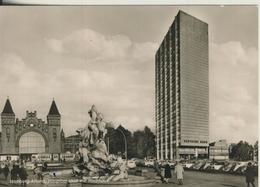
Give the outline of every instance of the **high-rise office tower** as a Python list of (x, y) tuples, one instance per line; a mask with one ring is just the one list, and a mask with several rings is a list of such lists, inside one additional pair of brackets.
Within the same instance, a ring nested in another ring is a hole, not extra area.
[(179, 11), (156, 53), (155, 59), (156, 109), (156, 131), (157, 153), (157, 159), (173, 159), (181, 157), (191, 157), (206, 156), (208, 153), (209, 129), (209, 97), (208, 74), (208, 24), (182, 11)]

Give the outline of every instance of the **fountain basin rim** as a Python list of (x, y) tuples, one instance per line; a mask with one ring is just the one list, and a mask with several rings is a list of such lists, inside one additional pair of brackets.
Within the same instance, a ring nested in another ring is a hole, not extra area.
[(102, 182), (104, 181), (100, 182), (102, 181), (90, 181), (82, 182), (82, 184), (89, 185), (109, 185), (107, 186), (112, 185), (138, 185), (153, 184), (157, 182), (153, 179), (144, 179), (146, 180), (142, 180), (128, 181), (116, 181), (118, 182), (113, 181), (105, 182), (107, 181)]

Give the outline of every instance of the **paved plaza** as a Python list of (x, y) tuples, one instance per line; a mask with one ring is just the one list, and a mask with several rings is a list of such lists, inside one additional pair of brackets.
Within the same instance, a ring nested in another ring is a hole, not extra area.
[[(186, 171), (184, 177), (184, 185), (182, 186), (189, 187), (235, 187), (245, 187), (246, 185), (244, 176), (235, 175), (225, 174), (217, 174), (200, 172), (192, 171)], [(255, 182), (256, 186), (258, 186), (258, 182), (257, 177)], [(176, 185), (174, 180), (172, 181), (174, 185), (178, 186), (177, 183)], [(172, 183), (171, 185), (168, 186), (172, 186)]]
[[(246, 185), (244, 176), (225, 174), (220, 174), (208, 173), (192, 171), (185, 171), (184, 178), (184, 183), (183, 187), (245, 187)], [(48, 185), (40, 184), (32, 184), (26, 185), (29, 187), (58, 187), (66, 187), (66, 183), (60, 183), (56, 184), (50, 183)], [(159, 183), (159, 182), (151, 186), (154, 187), (163, 187), (161, 186), (167, 187), (174, 186), (178, 186), (175, 179), (173, 178), (172, 177), (169, 184), (163, 184)], [(70, 187), (79, 187), (82, 185), (78, 184), (71, 184)], [(255, 185), (258, 186), (258, 179), (256, 176)], [(13, 187), (16, 187), (20, 185), (18, 185), (13, 185)], [(100, 186), (98, 187), (102, 187), (104, 186)]]

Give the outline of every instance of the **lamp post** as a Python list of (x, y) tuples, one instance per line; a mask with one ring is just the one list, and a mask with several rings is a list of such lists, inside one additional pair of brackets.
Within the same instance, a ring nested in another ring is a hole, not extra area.
[(124, 138), (125, 147), (125, 151), (126, 161), (127, 159), (127, 142), (126, 137), (122, 130), (119, 128), (115, 129), (117, 130), (122, 134)]
[(110, 149), (109, 144), (109, 137), (107, 137), (107, 144), (108, 154), (110, 154), (110, 150), (109, 147)]

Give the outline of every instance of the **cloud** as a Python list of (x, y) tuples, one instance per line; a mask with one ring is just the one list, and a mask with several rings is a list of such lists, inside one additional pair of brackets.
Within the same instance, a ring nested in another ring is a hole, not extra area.
[(157, 44), (151, 42), (137, 43), (131, 41), (129, 37), (122, 35), (106, 36), (93, 30), (89, 29), (81, 29), (83, 30), (78, 30), (71, 33), (65, 37), (61, 39), (53, 39), (55, 38), (46, 39), (46, 44), (52, 51), (65, 54), (70, 55), (86, 58), (88, 60), (104, 60), (108, 61), (113, 60), (121, 60), (121, 62), (132, 60), (136, 60), (140, 62), (146, 61), (148, 56), (150, 58), (154, 56)]
[(258, 68), (257, 61), (258, 63), (257, 49), (244, 46), (239, 42), (235, 41), (220, 44), (212, 43), (210, 46), (210, 133), (213, 141), (221, 137), (233, 142), (237, 142), (240, 140), (247, 140), (252, 143), (257, 140), (258, 129), (257, 131), (258, 123), (258, 94), (257, 90), (258, 82), (257, 75), (258, 77)]
[(49, 48), (54, 51), (58, 53), (63, 53), (64, 51), (62, 44), (59, 40), (55, 39), (48, 39), (47, 41), (46, 39), (46, 43)]
[[(93, 103), (95, 104), (100, 112), (104, 114), (105, 120), (123, 124), (129, 129), (133, 130), (143, 128), (144, 124), (153, 128), (155, 124), (153, 120), (154, 106), (153, 100), (154, 96), (153, 74), (154, 66), (154, 54), (157, 44), (149, 42), (139, 43), (131, 41), (129, 37), (123, 35), (105, 36), (90, 29), (76, 30), (61, 39), (57, 38), (45, 39), (46, 47), (55, 55), (59, 56), (58, 61), (54, 60), (53, 55), (49, 54), (47, 59), (49, 63), (42, 64), (41, 69), (32, 67), (27, 63), (27, 59), (15, 54), (10, 54), (0, 57), (2, 62), (0, 65), (0, 81), (9, 80), (9, 82), (2, 82), (0, 89), (5, 91), (4, 95), (9, 95), (15, 111), (18, 118), (23, 118), (26, 110), (37, 110), (39, 117), (45, 119), (50, 106), (51, 98), (54, 96), (62, 117), (62, 125), (67, 135), (75, 133), (75, 129), (79, 127), (85, 126), (89, 118), (87, 112)], [(3, 70), (8, 73), (3, 74), (1, 70)], [(14, 67), (10, 72), (9, 67)], [(4, 98), (0, 101), (4, 104)], [(49, 67), (45, 70), (45, 66)]]
[[(79, 58), (83, 63), (73, 63), (73, 67), (66, 70), (62, 69), (55, 75), (57, 79), (64, 80), (64, 85), (73, 84), (72, 88), (79, 90), (78, 93), (81, 103), (86, 105), (96, 104), (99, 109), (106, 112), (105, 116), (108, 121), (113, 121), (116, 123), (121, 123), (131, 130), (142, 128), (143, 124), (154, 128), (155, 123), (153, 118), (154, 110), (154, 71), (154, 55), (158, 44), (150, 42), (133, 42), (127, 35), (115, 35), (111, 36), (102, 34), (90, 29), (75, 30), (62, 38), (56, 38), (46, 39), (46, 44), (56, 55), (65, 56), (63, 64), (68, 63), (68, 59)], [(56, 43), (60, 47), (56, 51)], [(55, 42), (55, 47), (49, 44)], [(82, 103), (82, 97), (85, 101)], [(85, 112), (81, 115), (87, 115)], [(68, 93), (73, 91), (67, 90)]]
[(27, 67), (25, 63), (20, 56), (11, 53), (7, 53), (7, 54), (0, 56), (0, 69), (1, 77), (0, 81), (1, 85), (5, 86), (4, 90), (9, 89), (9, 86), (11, 86), (16, 83), (17, 88), (22, 94), (24, 90), (19, 90), (19, 88), (27, 89), (31, 86), (33, 86), (37, 85), (36, 75), (34, 71), (28, 67)]

